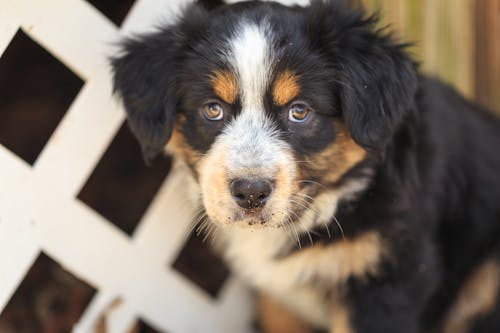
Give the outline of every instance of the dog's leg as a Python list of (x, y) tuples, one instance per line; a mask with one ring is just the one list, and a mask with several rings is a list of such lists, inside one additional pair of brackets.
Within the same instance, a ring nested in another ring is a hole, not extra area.
[(313, 331), (311, 327), (304, 321), (299, 318), (270, 296), (264, 294), (260, 294), (258, 300), (258, 313), (261, 326), (264, 333), (312, 333)]

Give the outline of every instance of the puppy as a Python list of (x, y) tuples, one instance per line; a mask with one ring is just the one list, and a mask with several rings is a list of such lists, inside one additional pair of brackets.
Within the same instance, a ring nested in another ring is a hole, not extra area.
[(500, 332), (500, 153), (500, 125), (497, 119), (460, 97), (452, 88), (418, 73), (418, 68), (402, 47), (377, 28), (375, 20), (339, 1), (314, 1), (307, 7), (287, 7), (276, 3), (253, 1), (205, 6), (195, 3), (187, 7), (176, 23), (161, 27), (157, 32), (124, 40), (122, 52), (112, 59), (115, 91), (124, 101), (130, 127), (140, 142), (146, 161), (167, 150), (186, 163), (199, 189), (199, 205), (204, 209), (222, 254), (234, 272), (277, 304), (313, 327), (336, 333)]

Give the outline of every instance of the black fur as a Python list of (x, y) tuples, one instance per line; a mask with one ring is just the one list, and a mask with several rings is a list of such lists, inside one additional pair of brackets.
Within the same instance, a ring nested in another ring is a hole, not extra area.
[(206, 20), (207, 13), (204, 7), (194, 5), (189, 8), (190, 15), (182, 20), (175, 26), (160, 28), (158, 33), (128, 39), (122, 43), (125, 53), (111, 59), (111, 64), (114, 69), (114, 90), (120, 94), (123, 98), (128, 116), (128, 122), (132, 131), (137, 137), (140, 143), (145, 160), (149, 162), (161, 151), (170, 138), (178, 102), (176, 83), (179, 75), (179, 66), (184, 60), (185, 51), (190, 49), (192, 41), (197, 39), (203, 29), (203, 24)]
[[(211, 97), (210, 87), (201, 73), (226, 66), (210, 51), (225, 47), (224, 40), (242, 14), (256, 22), (265, 17), (271, 21), (285, 55), (275, 69), (293, 67), (301, 76), (302, 93), (318, 114), (308, 128), (294, 127), (281, 118), (280, 108), (267, 97), (266, 110), (294, 148), (298, 159), (303, 159), (336, 141), (331, 120), (343, 119), (355, 141), (369, 152), (366, 159), (344, 175), (333, 187), (353, 179), (371, 177), (370, 186), (355, 200), (342, 200), (336, 214), (346, 236), (351, 238), (367, 230), (377, 230), (391, 247), (391, 259), (383, 264), (383, 276), (369, 277), (369, 282), (351, 279), (345, 291), (354, 331), (364, 333), (427, 332), (440, 321), (472, 270), (488, 258), (500, 259), (500, 123), (495, 117), (459, 96), (453, 89), (435, 80), (418, 75), (418, 69), (403, 48), (382, 31), (375, 31), (376, 19), (365, 17), (362, 11), (353, 10), (340, 1), (314, 1), (310, 7), (287, 8), (273, 3), (248, 2), (229, 6), (216, 1), (211, 6), (191, 5), (177, 23), (163, 28), (156, 33), (126, 41), (123, 46), (124, 53), (113, 59), (115, 90), (123, 98), (131, 128), (141, 143), (146, 160), (159, 153), (170, 138), (175, 117), (183, 115), (187, 120), (182, 131), (193, 150), (206, 153), (222, 128), (208, 127), (196, 112), (201, 101)], [(471, 333), (500, 332), (498, 304), (493, 314), (473, 326)], [(312, 232), (313, 243), (339, 241), (321, 228)], [(239, 105), (237, 101), (228, 108), (227, 122), (238, 115)], [(331, 234), (341, 234), (336, 222), (330, 221)], [(312, 180), (321, 180), (322, 174), (310, 174)], [(310, 241), (307, 234), (300, 243), (305, 247)]]
[[(363, 18), (363, 11), (349, 11), (342, 7), (346, 5), (331, 2), (313, 1), (308, 20), (315, 25), (311, 27), (310, 36), (312, 43), (326, 55), (332, 62), (337, 80), (341, 83), (339, 87), (340, 106), (344, 113), (344, 117), (354, 138), (365, 147), (378, 148), (384, 145), (409, 111), (417, 86), (416, 74), (414, 70), (414, 65), (402, 49), (403, 45), (397, 45), (381, 31), (375, 31), (376, 17)], [(343, 14), (334, 15), (339, 12)]]

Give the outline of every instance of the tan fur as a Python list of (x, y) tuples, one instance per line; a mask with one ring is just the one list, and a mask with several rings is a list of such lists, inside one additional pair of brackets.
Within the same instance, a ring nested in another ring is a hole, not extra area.
[(234, 216), (232, 214), (235, 204), (229, 192), (229, 181), (226, 170), (227, 168), (227, 158), (225, 152), (220, 150), (219, 154), (216, 154), (217, 158), (211, 159), (210, 158), (202, 160), (198, 169), (200, 176), (200, 181), (203, 191), (203, 203), (208, 215), (212, 221), (221, 224), (229, 224), (233, 223)]
[(366, 156), (367, 152), (353, 140), (346, 127), (342, 121), (334, 121), (334, 129), (336, 133), (336, 139), (326, 149), (314, 155), (310, 159), (310, 165), (314, 170), (320, 174), (324, 174), (320, 182), (324, 184), (330, 184), (335, 182), (341, 178), (347, 171), (363, 160)]
[(191, 148), (191, 147), (187, 142), (180, 129), (181, 129), (185, 121), (185, 119), (181, 114), (176, 122), (170, 139), (166, 148), (168, 151), (176, 156), (181, 157), (183, 161), (187, 164), (196, 168), (198, 163), (201, 158), (201, 154)]
[(353, 333), (354, 331), (351, 325), (349, 315), (349, 309), (341, 302), (334, 302), (332, 306), (332, 314), (333, 312), (329, 333)]
[(226, 71), (219, 71), (214, 72), (211, 77), (211, 83), (215, 94), (225, 102), (231, 104), (235, 102), (238, 94), (238, 88), (237, 81), (233, 73)]
[(349, 277), (353, 276), (362, 278), (369, 274), (376, 274), (381, 257), (385, 254), (386, 250), (379, 234), (375, 232), (368, 232), (353, 239), (348, 239), (329, 245), (318, 244), (297, 253), (283, 260), (283, 262), (289, 261), (294, 262), (296, 266), (302, 267), (302, 274), (310, 271), (310, 275), (330, 283), (345, 283)]
[(281, 304), (267, 295), (261, 294), (258, 301), (258, 307), (260, 323), (264, 333), (312, 333), (312, 329), (309, 325), (287, 309)]
[(289, 70), (285, 70), (285, 71), (279, 74), (276, 79), (273, 86), (273, 98), (276, 104), (283, 106), (287, 104), (295, 98), (300, 92), (300, 86), (298, 80), (298, 76)]
[(453, 305), (445, 318), (442, 329), (436, 330), (436, 332), (451, 333), (463, 333), (468, 332), (475, 320), (490, 313), (495, 307), (500, 291), (500, 263), (493, 260), (489, 260), (482, 264), (472, 273), (459, 293)]

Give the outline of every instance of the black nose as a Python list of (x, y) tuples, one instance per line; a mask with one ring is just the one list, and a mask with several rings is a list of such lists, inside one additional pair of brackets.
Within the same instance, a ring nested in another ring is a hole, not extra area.
[(230, 190), (233, 197), (237, 204), (243, 208), (247, 209), (251, 209), (260, 208), (264, 206), (266, 202), (272, 191), (271, 182), (267, 180), (259, 179), (235, 179), (230, 184)]

